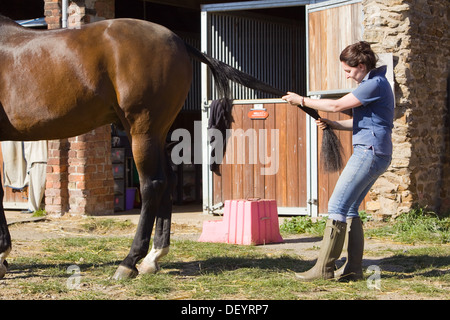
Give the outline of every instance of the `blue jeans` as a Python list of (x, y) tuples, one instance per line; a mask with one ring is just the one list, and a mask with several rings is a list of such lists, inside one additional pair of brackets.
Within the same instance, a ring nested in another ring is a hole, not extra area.
[(353, 153), (340, 176), (328, 204), (329, 219), (337, 220), (342, 222), (346, 222), (346, 218), (355, 217), (359, 217), (358, 208), (368, 192), (380, 175), (386, 171), (390, 164), (391, 158), (382, 157), (375, 155), (373, 149), (369, 147), (355, 144)]

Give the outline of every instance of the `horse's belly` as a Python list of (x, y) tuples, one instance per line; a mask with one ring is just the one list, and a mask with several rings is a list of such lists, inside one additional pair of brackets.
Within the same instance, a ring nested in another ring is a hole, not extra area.
[(66, 138), (76, 136), (90, 131), (98, 127), (109, 123), (114, 122), (115, 116), (113, 109), (99, 103), (95, 104), (90, 103), (83, 106), (76, 106), (67, 110), (61, 111), (52, 110), (48, 108), (36, 106), (25, 109), (21, 112), (11, 116), (7, 121), (0, 119), (0, 140), (16, 140), (20, 141), (33, 140), (48, 140)]

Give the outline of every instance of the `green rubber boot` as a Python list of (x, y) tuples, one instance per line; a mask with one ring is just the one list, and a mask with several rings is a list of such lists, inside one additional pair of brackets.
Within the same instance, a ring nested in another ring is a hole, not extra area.
[(296, 274), (296, 278), (303, 281), (311, 281), (317, 279), (330, 279), (334, 278), (335, 262), (339, 257), (342, 251), (346, 232), (346, 223), (328, 219), (326, 225), (318, 259), (314, 267), (305, 272)]
[(347, 247), (347, 258), (345, 263), (340, 269), (335, 272), (335, 277), (339, 279), (345, 281), (354, 281), (363, 279), (362, 262), (363, 253), (364, 247), (364, 235), (362, 223), (361, 219), (358, 217), (354, 217), (352, 218), (347, 218), (347, 233), (344, 248)]

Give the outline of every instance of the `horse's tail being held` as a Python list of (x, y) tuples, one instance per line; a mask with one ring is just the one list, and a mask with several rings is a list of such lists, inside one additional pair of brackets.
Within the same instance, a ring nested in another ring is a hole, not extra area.
[[(229, 84), (229, 80), (236, 82), (246, 87), (268, 93), (279, 97), (285, 95), (286, 93), (267, 84), (257, 79), (250, 75), (236, 69), (198, 50), (185, 42), (187, 51), (192, 58), (208, 65), (215, 81), (219, 96), (223, 97), (222, 102), (226, 105), (225, 107), (230, 113), (232, 106), (232, 98)], [(323, 132), (323, 136), (321, 150), (321, 163), (324, 170), (328, 172), (333, 172), (338, 171), (343, 168), (342, 151), (342, 147), (339, 140), (333, 130), (328, 126)], [(316, 120), (321, 117), (316, 110), (306, 107), (298, 106), (305, 112)], [(231, 121), (228, 119), (223, 119), (228, 123)]]

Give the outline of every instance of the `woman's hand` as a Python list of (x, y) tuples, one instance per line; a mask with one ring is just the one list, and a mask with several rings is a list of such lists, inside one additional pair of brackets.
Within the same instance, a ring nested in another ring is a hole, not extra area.
[(348, 119), (335, 121), (324, 118), (319, 118), (316, 122), (317, 126), (323, 130), (324, 130), (328, 127), (335, 130), (352, 131), (353, 129), (353, 119)]
[(324, 118), (319, 118), (316, 122), (317, 125), (320, 129), (325, 130), (327, 127), (334, 128), (334, 121)]
[(304, 105), (304, 97), (292, 92), (287, 92), (287, 95), (283, 96), (282, 99), (286, 101), (292, 105)]

